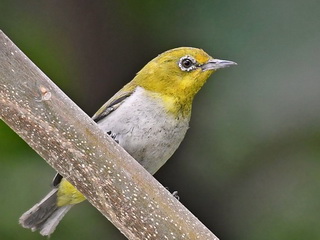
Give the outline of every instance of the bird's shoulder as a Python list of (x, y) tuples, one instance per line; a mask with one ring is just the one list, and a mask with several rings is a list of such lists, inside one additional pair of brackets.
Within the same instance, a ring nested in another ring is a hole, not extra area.
[(131, 84), (128, 84), (125, 86), (119, 91), (111, 98), (94, 114), (92, 118), (95, 122), (98, 122), (103, 119), (107, 116), (112, 112), (116, 110), (126, 99), (132, 95), (136, 88), (136, 86)]

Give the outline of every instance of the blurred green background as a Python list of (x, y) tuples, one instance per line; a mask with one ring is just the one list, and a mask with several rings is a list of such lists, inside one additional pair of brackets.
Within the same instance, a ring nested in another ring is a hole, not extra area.
[[(159, 53), (178, 46), (200, 47), (215, 57), (236, 61), (239, 66), (222, 70), (214, 74), (195, 99), (191, 127), (184, 142), (172, 158), (155, 176), (165, 187), (178, 191), (182, 203), (222, 240), (320, 239), (320, 27), (320, 2), (315, 0), (223, 1), (219, 0), (205, 1), (79, 1), (74, 0), (36, 1), (0, 0), (0, 27), (31, 59), (44, 72), (86, 112), (91, 115), (122, 86), (130, 80), (138, 70)], [(8, 127), (0, 120), (0, 188), (1, 192), (0, 219), (0, 239), (44, 239), (38, 234), (22, 228), (18, 224), (18, 217), (47, 193), (54, 171)], [(61, 223), (50, 239), (126, 239), (101, 214), (88, 203), (83, 203), (72, 210)]]

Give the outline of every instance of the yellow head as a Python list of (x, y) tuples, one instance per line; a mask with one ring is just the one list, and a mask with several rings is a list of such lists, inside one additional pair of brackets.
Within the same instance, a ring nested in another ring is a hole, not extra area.
[(154, 93), (159, 93), (168, 104), (170, 111), (177, 111), (177, 109), (184, 111), (190, 111), (193, 98), (201, 88), (212, 73), (218, 69), (237, 64), (236, 63), (224, 60), (214, 59), (201, 49), (186, 47), (181, 47), (167, 51), (159, 55), (142, 68), (130, 84), (131, 86), (140, 86)]

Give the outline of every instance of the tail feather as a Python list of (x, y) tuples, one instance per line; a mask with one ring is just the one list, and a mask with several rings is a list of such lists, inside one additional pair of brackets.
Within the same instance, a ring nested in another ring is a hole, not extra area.
[(40, 233), (40, 234), (44, 236), (48, 236), (53, 233), (57, 226), (64, 216), (70, 209), (73, 206), (71, 205), (66, 205), (68, 206), (59, 207), (46, 221), (46, 222), (39, 227)]
[(73, 205), (69, 205), (60, 207), (57, 206), (57, 193), (58, 189), (56, 188), (50, 192), (38, 203), (20, 217), (19, 222), (24, 228), (28, 228), (33, 231), (40, 230), (40, 234), (44, 236), (48, 236), (54, 231), (56, 227), (63, 217), (70, 209)]

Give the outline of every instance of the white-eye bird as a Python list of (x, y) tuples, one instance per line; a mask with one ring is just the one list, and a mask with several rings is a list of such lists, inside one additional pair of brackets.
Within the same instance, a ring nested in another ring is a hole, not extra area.
[[(93, 118), (101, 129), (112, 136), (120, 145), (148, 171), (153, 174), (172, 156), (184, 138), (189, 126), (192, 104), (194, 97), (212, 73), (218, 69), (228, 67), (237, 63), (224, 60), (214, 59), (201, 49), (186, 47), (181, 47), (164, 52), (152, 60), (139, 71), (136, 76), (99, 109)], [(57, 174), (53, 182), (53, 189), (37, 204), (21, 216), (19, 221), (22, 226), (33, 231), (39, 230), (41, 234), (46, 236), (52, 233), (62, 218), (73, 205), (86, 200), (83, 195), (65, 179), (61, 175)]]

